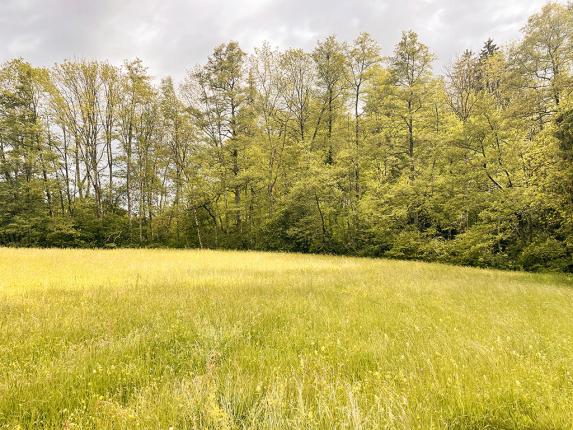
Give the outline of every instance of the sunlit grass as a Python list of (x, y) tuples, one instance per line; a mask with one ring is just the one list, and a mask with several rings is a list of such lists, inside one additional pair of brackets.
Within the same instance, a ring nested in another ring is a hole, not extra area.
[(548, 429), (573, 428), (573, 280), (565, 275), (539, 275), (490, 271), (411, 262), (246, 252), (150, 250), (28, 250), (0, 249), (0, 428), (214, 428), (291, 428)]

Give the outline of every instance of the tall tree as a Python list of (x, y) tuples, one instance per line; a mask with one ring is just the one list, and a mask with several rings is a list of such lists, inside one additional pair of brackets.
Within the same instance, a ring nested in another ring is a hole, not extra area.
[(418, 35), (412, 31), (403, 32), (401, 39), (395, 49), (394, 54), (390, 59), (390, 70), (392, 83), (395, 87), (394, 98), (396, 113), (404, 122), (406, 129), (407, 153), (409, 160), (411, 178), (415, 177), (416, 168), (415, 163), (415, 152), (417, 144), (416, 132), (417, 118), (426, 105), (429, 97), (428, 90), (428, 84), (432, 75), (432, 63), (434, 56), (430, 52), (429, 48), (418, 40)]
[(354, 185), (358, 198), (361, 194), (360, 179), (360, 159), (361, 151), (360, 144), (361, 122), (364, 88), (370, 79), (372, 67), (378, 64), (381, 60), (380, 49), (376, 41), (367, 33), (363, 33), (358, 36), (350, 47), (348, 47), (346, 55), (348, 59), (349, 79), (353, 97), (352, 103), (354, 118), (354, 140), (355, 152), (353, 157), (354, 173)]
[(333, 131), (339, 108), (343, 103), (343, 98), (345, 94), (347, 78), (346, 59), (344, 55), (344, 46), (333, 36), (329, 36), (323, 41), (319, 42), (312, 54), (317, 70), (317, 83), (321, 93), (322, 105), (317, 121), (315, 132), (315, 138), (319, 128), (320, 124), (326, 114), (326, 131), (325, 137), (327, 149), (326, 150), (325, 162), (331, 165), (334, 161), (334, 152)]

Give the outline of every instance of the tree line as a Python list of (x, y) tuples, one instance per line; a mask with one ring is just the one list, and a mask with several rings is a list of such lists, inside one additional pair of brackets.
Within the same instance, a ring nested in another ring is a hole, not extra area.
[(394, 51), (384, 56), (375, 40), (364, 32), (351, 42), (343, 42), (330, 35), (309, 52), (299, 49), (277, 50), (266, 44), (247, 55), (235, 41), (216, 46), (206, 63), (193, 68), (178, 86), (168, 77), (156, 82), (140, 60), (128, 61), (119, 67), (100, 61), (69, 60), (49, 68), (38, 68), (19, 58), (7, 62), (0, 67), (0, 245), (76, 247), (157, 246), (276, 250), (408, 258), (512, 269), (573, 271), (573, 5), (550, 3), (528, 19), (519, 41), (499, 48), (490, 38), (479, 52), (465, 51), (440, 75), (433, 72), (434, 55), (413, 31), (404, 32)]

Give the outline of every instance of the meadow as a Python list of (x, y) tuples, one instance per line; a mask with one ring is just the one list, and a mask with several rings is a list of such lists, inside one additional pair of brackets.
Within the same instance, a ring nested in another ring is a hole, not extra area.
[(217, 429), (573, 429), (573, 277), (566, 275), (493, 271), (415, 262), (291, 254), (219, 251), (146, 250), (52, 250), (0, 248), (0, 428)]

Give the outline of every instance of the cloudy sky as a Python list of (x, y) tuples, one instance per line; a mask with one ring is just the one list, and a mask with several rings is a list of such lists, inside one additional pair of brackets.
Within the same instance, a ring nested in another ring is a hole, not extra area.
[(119, 64), (126, 58), (141, 58), (154, 76), (172, 75), (178, 80), (194, 65), (204, 61), (214, 46), (228, 40), (237, 40), (246, 51), (266, 40), (273, 46), (312, 48), (316, 41), (330, 34), (335, 34), (342, 40), (352, 40), (360, 31), (367, 31), (379, 41), (386, 56), (390, 53), (402, 30), (414, 29), (439, 57), (437, 72), (456, 55), (467, 48), (479, 50), (483, 41), (492, 36), (498, 43), (516, 39), (528, 16), (541, 8), (546, 0), (0, 0), (0, 61), (20, 56), (37, 65), (48, 66), (68, 58), (96, 58)]

